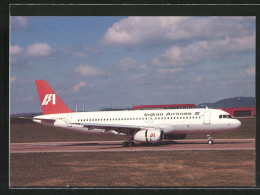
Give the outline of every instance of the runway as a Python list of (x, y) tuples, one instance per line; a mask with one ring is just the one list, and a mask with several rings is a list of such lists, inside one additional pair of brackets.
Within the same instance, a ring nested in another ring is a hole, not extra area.
[(134, 147), (122, 147), (122, 141), (97, 141), (75, 142), (48, 142), (26, 143), (10, 143), (10, 153), (33, 153), (68, 152), (122, 152), (129, 151), (127, 152), (136, 151), (164, 151), (187, 150), (248, 150), (255, 150), (255, 139), (214, 139), (214, 144), (210, 145), (207, 143), (207, 139), (189, 139), (185, 140), (170, 140), (164, 141), (160, 146), (146, 145), (140, 145), (138, 144)]

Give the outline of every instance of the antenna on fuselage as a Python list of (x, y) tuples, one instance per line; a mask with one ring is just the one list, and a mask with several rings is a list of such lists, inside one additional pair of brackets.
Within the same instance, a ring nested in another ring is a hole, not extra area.
[(78, 112), (77, 107), (77, 100), (76, 103), (76, 112)]

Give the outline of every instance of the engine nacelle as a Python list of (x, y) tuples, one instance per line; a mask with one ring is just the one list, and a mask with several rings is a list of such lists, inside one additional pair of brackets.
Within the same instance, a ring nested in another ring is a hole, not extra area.
[(164, 138), (164, 132), (161, 130), (140, 130), (142, 131), (138, 131), (134, 136), (134, 140), (139, 142), (154, 143), (161, 142)]

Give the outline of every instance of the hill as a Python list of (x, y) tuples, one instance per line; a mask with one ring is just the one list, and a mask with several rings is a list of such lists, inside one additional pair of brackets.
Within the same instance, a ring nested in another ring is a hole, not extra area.
[(198, 105), (196, 105), (196, 108), (205, 108), (206, 106), (210, 108), (233, 108), (250, 107), (255, 107), (255, 97), (233, 97), (235, 98), (230, 98), (221, 100), (213, 103), (202, 103)]

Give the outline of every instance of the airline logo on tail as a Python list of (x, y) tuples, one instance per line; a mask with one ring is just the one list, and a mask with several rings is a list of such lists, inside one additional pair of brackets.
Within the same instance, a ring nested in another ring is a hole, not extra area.
[(36, 84), (40, 101), (43, 112), (43, 114), (50, 114), (65, 113), (69, 113), (74, 112), (68, 108), (55, 92), (49, 85), (45, 80), (35, 80)]
[(44, 99), (42, 103), (42, 105), (48, 105), (48, 104), (52, 99), (52, 104), (55, 105), (56, 103), (56, 99), (55, 94), (46, 94)]

